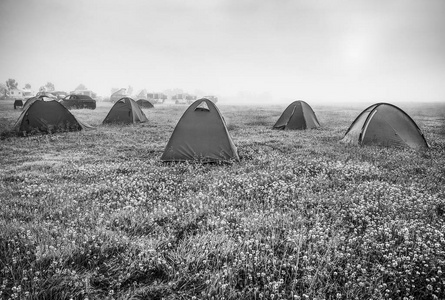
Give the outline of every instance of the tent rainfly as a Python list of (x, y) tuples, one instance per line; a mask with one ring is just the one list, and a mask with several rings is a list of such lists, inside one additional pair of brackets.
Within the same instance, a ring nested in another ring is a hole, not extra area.
[(320, 125), (312, 109), (306, 102), (299, 100), (292, 103), (287, 107), (273, 127), (273, 129), (290, 130), (299, 130), (316, 128), (320, 126)]
[(410, 147), (416, 149), (425, 149), (429, 147), (427, 142), (420, 129), (410, 116), (398, 107), (388, 103), (378, 103), (368, 107), (354, 120), (341, 141), (345, 143), (363, 145), (375, 145), (401, 147)]
[(50, 133), (62, 131), (79, 131), (83, 129), (88, 129), (92, 127), (76, 119), (74, 115), (60, 103), (54, 100), (50, 101), (44, 101), (42, 97), (35, 97), (29, 100), (25, 103), (24, 108), (15, 125), (14, 126), (14, 131), (19, 132), (24, 132), (28, 133), (33, 132), (43, 132)]
[(165, 162), (180, 161), (220, 162), (229, 162), (233, 160), (239, 160), (237, 150), (227, 129), (225, 121), (220, 112), (213, 102), (207, 99), (202, 98), (191, 104), (185, 112), (177, 124), (163, 153), (161, 160)]
[(124, 97), (117, 101), (110, 110), (103, 122), (103, 124), (110, 124), (114, 123), (125, 124), (130, 124), (140, 122), (145, 122), (149, 121), (139, 106), (132, 98)]

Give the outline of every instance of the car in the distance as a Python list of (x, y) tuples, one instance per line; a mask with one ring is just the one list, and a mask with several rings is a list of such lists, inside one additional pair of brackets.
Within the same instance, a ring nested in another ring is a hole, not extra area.
[(90, 96), (84, 95), (72, 94), (74, 95), (69, 95), (65, 97), (61, 100), (60, 101), (66, 108), (71, 109), (84, 109), (82, 108), (95, 109), (96, 107), (96, 100), (92, 99)]
[(69, 95), (67, 92), (61, 91), (54, 91), (50, 93), (57, 97), (58, 100), (60, 100), (64, 98)]

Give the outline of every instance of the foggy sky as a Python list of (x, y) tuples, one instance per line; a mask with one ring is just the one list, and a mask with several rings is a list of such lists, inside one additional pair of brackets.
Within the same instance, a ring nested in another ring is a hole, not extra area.
[(195, 0), (191, 1), (177, 0), (83, 0), (69, 1), (47, 0), (0, 0), (0, 81), (4, 82), (9, 78), (15, 78), (21, 88), (29, 82), (35, 90), (49, 81), (59, 90), (71, 91), (81, 83), (103, 96), (109, 96), (111, 89), (132, 86), (135, 92), (144, 88), (150, 91), (179, 88), (192, 94), (197, 90), (221, 96), (259, 96), (277, 101), (285, 99), (302, 99), (308, 101), (445, 101), (445, 0), (382, 0), (372, 1), (350, 0), (287, 0)]

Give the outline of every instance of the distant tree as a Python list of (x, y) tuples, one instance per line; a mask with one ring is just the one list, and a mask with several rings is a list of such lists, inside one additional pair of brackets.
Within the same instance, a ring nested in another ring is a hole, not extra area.
[(0, 97), (5, 98), (7, 97), (8, 93), (8, 89), (6, 85), (2, 83), (0, 83)]
[(45, 84), (46, 91), (50, 92), (55, 91), (55, 87), (53, 83), (49, 82), (47, 82), (46, 86)]
[(18, 84), (15, 79), (8, 79), (6, 82), (7, 89), (10, 91), (12, 89), (13, 89), (17, 88)]
[(80, 84), (75, 90), (87, 90), (86, 86), (84, 84)]
[(113, 88), (115, 87), (111, 88), (111, 94), (113, 94), (119, 90), (119, 88)]
[(31, 85), (28, 83), (27, 83), (24, 88), (27, 89), (31, 89)]

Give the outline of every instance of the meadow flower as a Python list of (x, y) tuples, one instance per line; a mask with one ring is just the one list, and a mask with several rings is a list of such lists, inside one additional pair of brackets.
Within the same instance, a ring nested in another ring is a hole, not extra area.
[[(30, 281), (38, 289), (51, 279), (69, 282), (65, 288), (74, 294), (84, 289), (84, 273), (92, 274), (90, 290), (105, 299), (112, 288), (115, 298), (125, 298), (129, 291), (136, 293), (144, 284), (143, 278), (160, 276), (153, 286), (164, 288), (185, 298), (252, 298), (256, 295), (264, 298), (297, 299), (345, 297), (348, 293), (364, 299), (385, 297), (415, 299), (431, 293), (443, 298), (444, 283), (442, 277), (444, 247), (443, 220), (435, 214), (435, 208), (443, 195), (439, 169), (432, 166), (429, 171), (416, 175), (414, 168), (424, 169), (428, 161), (409, 152), (363, 148), (342, 150), (333, 145), (319, 142), (341, 133), (326, 129), (311, 133), (316, 136), (307, 140), (315, 147), (294, 148), (297, 139), (309, 137), (304, 133), (285, 133), (287, 139), (264, 128), (264, 133), (279, 150), (240, 140), (240, 149), (254, 155), (249, 159), (230, 166), (207, 166), (190, 164), (164, 165), (158, 162), (154, 152), (126, 150), (113, 152), (114, 145), (108, 144), (109, 149), (96, 145), (90, 149), (82, 148), (82, 152), (105, 150), (106, 155), (88, 155), (85, 159), (65, 158), (59, 167), (38, 169), (38, 174), (5, 185), (6, 174), (0, 172), (0, 190), (6, 190), (11, 200), (3, 201), (1, 222), (12, 225), (7, 229), (23, 227), (7, 248), (11, 264), (20, 271), (32, 264), (33, 273), (19, 272), (18, 279), (3, 284), (2, 290), (12, 295), (12, 286), (22, 283), (22, 292), (35, 293), (30, 288)], [(143, 136), (149, 150), (159, 151), (163, 138), (151, 131)], [(266, 138), (250, 128), (238, 132), (259, 140)], [(6, 268), (0, 275), (12, 280), (13, 276)], [(151, 144), (152, 139), (158, 139), (157, 147)], [(116, 142), (114, 133), (108, 137)], [(437, 155), (438, 164), (444, 160)], [(442, 153), (433, 149), (434, 154)]]

